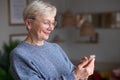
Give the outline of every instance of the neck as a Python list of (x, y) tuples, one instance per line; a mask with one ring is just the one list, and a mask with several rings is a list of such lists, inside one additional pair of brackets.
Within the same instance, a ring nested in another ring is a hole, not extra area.
[(36, 46), (40, 46), (44, 45), (44, 41), (39, 41), (34, 39), (27, 36), (27, 37), (24, 41), (29, 44)]

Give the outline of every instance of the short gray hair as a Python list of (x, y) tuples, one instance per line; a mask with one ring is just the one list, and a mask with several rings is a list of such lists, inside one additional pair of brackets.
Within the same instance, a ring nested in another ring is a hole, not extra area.
[(33, 19), (37, 18), (35, 17), (38, 16), (44, 16), (52, 14), (52, 15), (56, 15), (56, 11), (57, 11), (56, 7), (49, 3), (39, 0), (35, 0), (32, 2), (24, 9), (23, 14), (23, 18), (24, 20), (28, 18)]

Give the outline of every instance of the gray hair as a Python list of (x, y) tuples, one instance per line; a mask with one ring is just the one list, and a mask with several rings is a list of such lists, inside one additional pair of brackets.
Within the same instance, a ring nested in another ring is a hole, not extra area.
[(56, 7), (49, 3), (39, 0), (36, 0), (31, 3), (24, 9), (23, 14), (23, 18), (24, 20), (28, 18), (33, 19), (34, 19), (38, 16), (46, 16), (52, 14), (52, 15), (56, 15), (56, 11), (57, 11)]

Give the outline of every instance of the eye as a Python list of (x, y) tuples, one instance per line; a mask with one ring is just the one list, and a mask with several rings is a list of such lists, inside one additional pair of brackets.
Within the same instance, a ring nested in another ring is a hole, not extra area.
[(43, 24), (48, 25), (50, 25), (50, 22), (48, 21), (44, 21)]
[(43, 21), (42, 23), (47, 26), (51, 26), (51, 25), (55, 27), (57, 25), (57, 21), (52, 22), (52, 23), (49, 21)]

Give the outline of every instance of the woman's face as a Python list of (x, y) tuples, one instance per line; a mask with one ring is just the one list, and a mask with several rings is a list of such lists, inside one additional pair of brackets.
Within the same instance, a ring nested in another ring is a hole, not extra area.
[(54, 30), (55, 25), (55, 21), (54, 17), (56, 16), (51, 15), (50, 16), (42, 17), (38, 16), (40, 17), (36, 17), (36, 19), (32, 22), (31, 23), (28, 28), (30, 33), (30, 36), (34, 39), (39, 40), (37, 41), (47, 40), (48, 39), (51, 32), (52, 31)]

